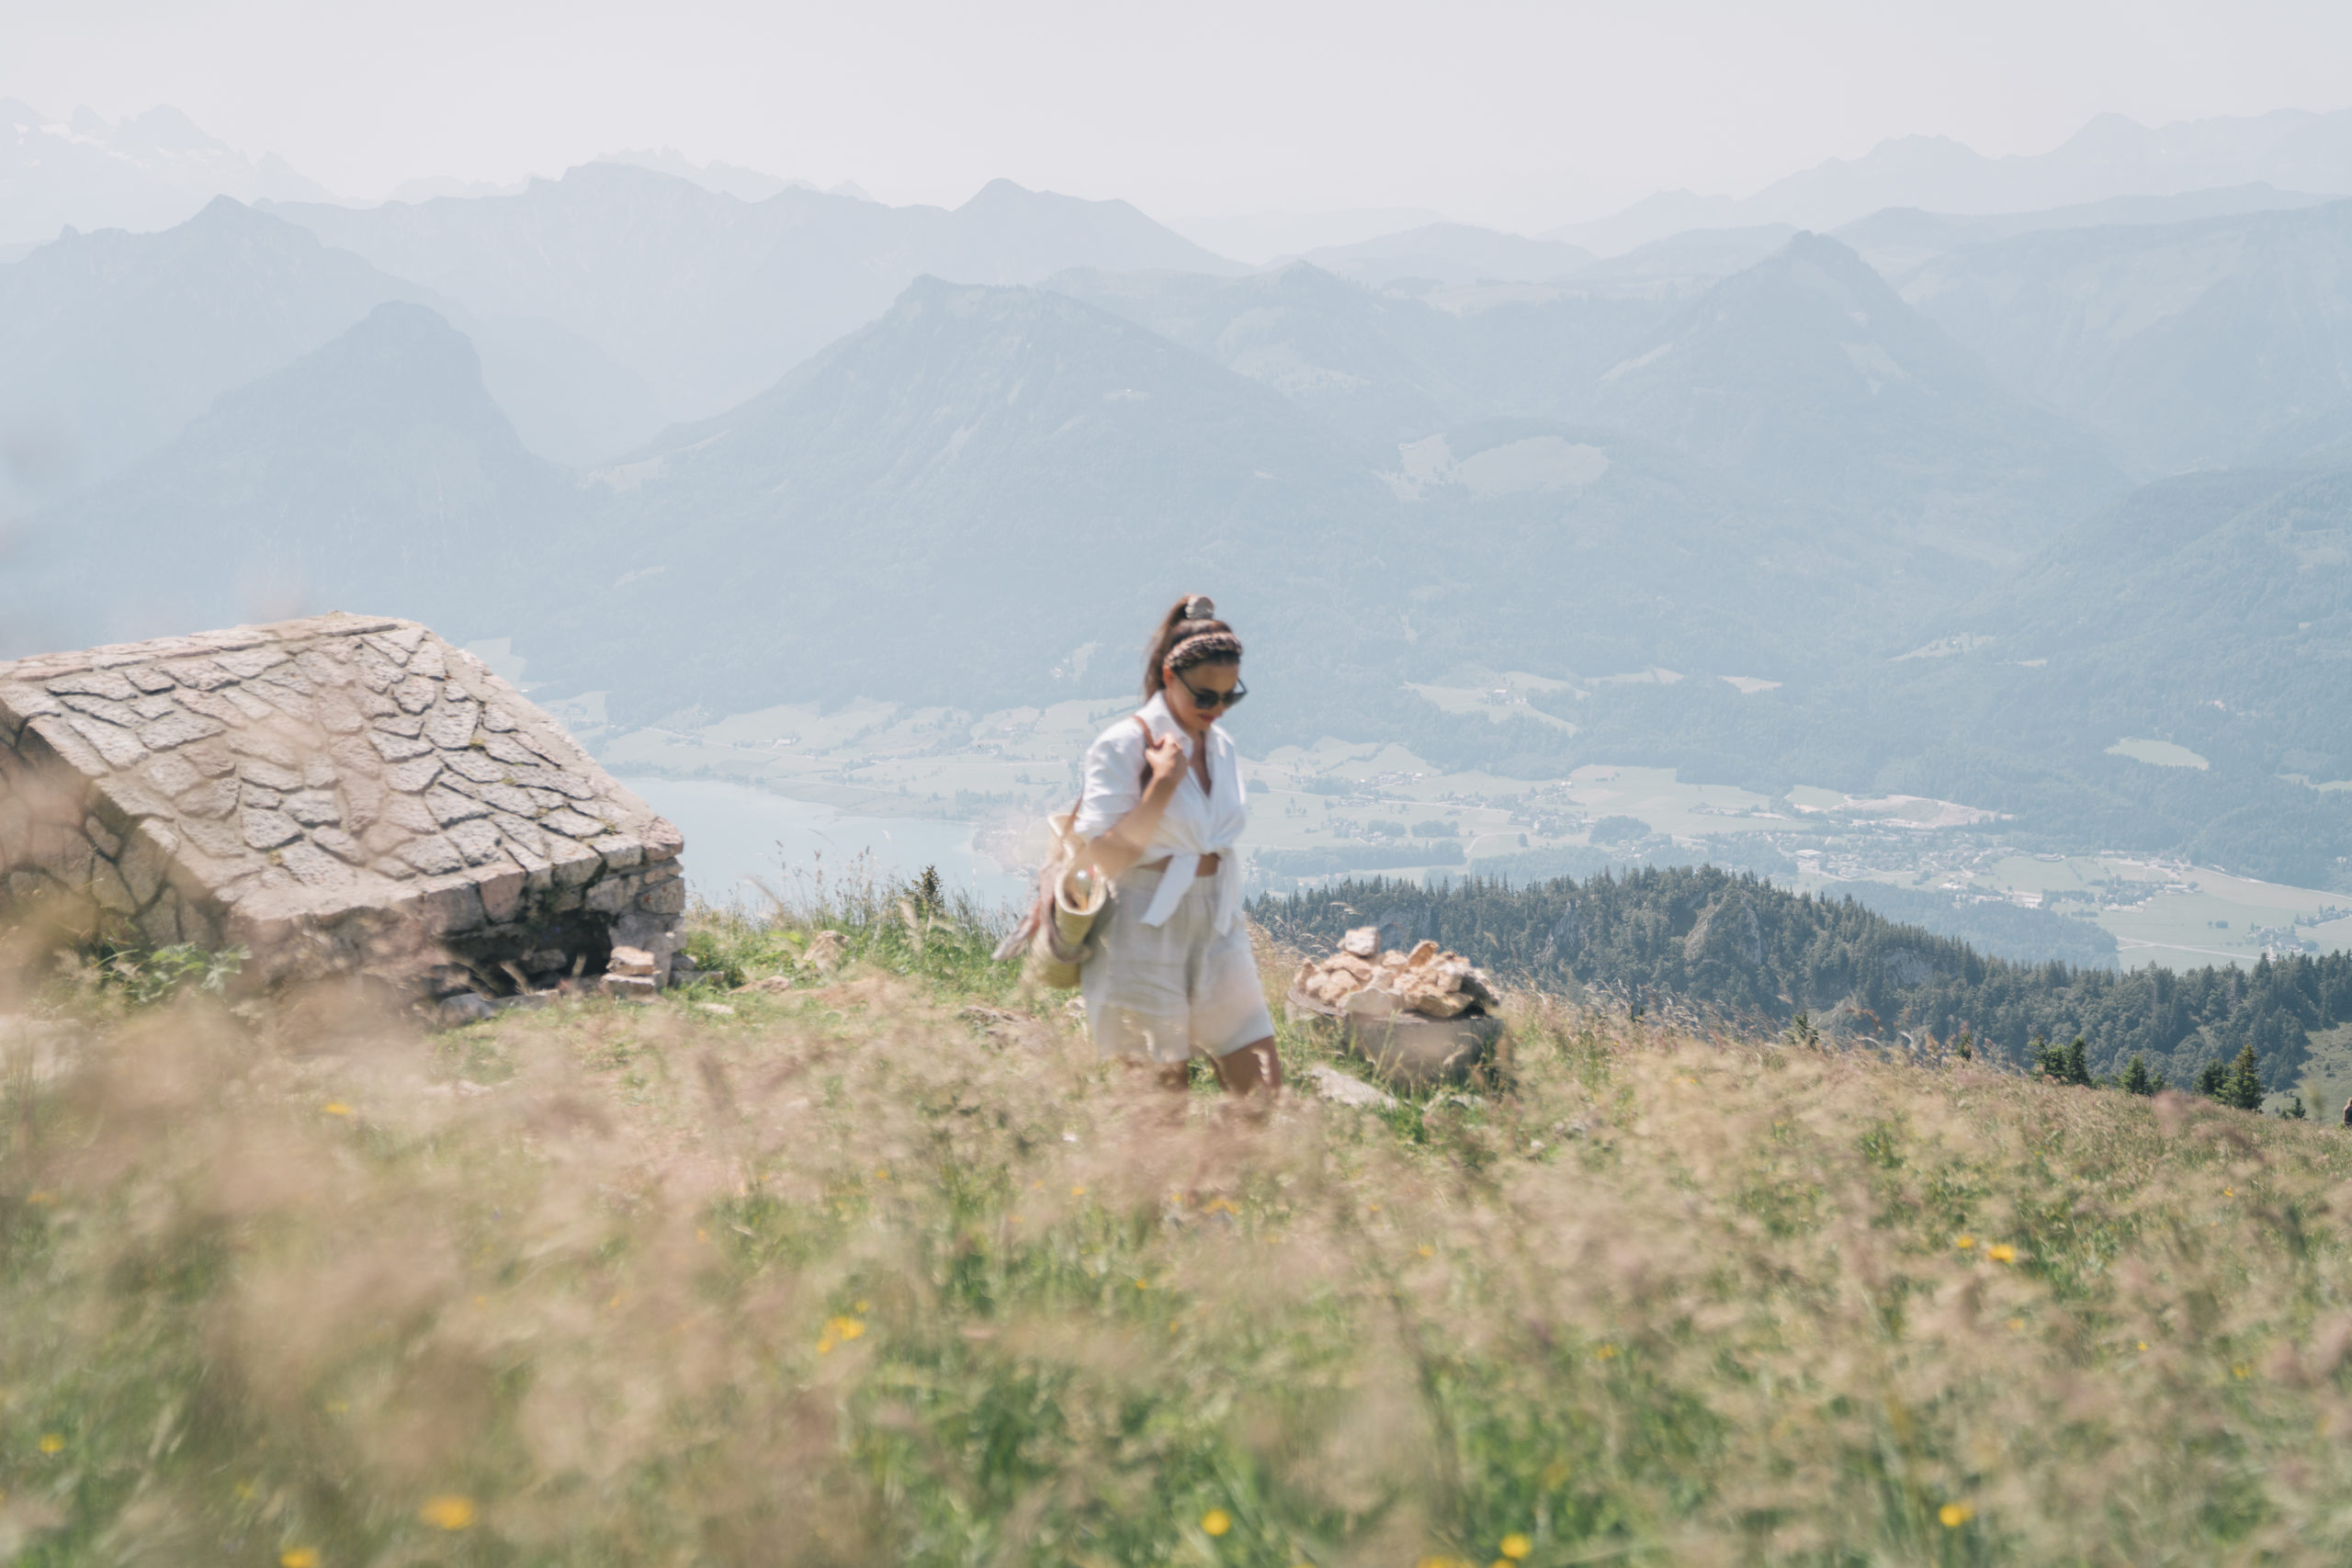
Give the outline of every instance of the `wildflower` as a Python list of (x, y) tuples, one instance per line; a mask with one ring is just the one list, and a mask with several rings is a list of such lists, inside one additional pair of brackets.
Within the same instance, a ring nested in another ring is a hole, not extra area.
[(1949, 1529), (1957, 1529), (1973, 1518), (1973, 1507), (1970, 1505), (1960, 1501), (1944, 1504), (1939, 1511), (1939, 1518), (1943, 1527)]
[(53, 1205), (59, 1201), (56, 1192), (43, 1190), (32, 1191), (27, 1195), (26, 1202), (35, 1205)]
[(1614, 1359), (1618, 1352), (1613, 1345), (1603, 1344), (1597, 1348), (1595, 1354), (1598, 1359), (1604, 1360)]
[(2250, 1367), (2244, 1365), (2236, 1365), (2232, 1368), (2233, 1377), (2239, 1380), (2245, 1380), (2250, 1376)]
[(473, 1500), (459, 1495), (437, 1495), (427, 1499), (420, 1510), (419, 1517), (422, 1521), (443, 1530), (454, 1532), (469, 1528), (475, 1521), (476, 1510)]
[(342, 1101), (330, 1101), (322, 1108), (324, 1113), (340, 1117), (349, 1117), (355, 1114), (353, 1108)]
[(1961, 1250), (1969, 1250), (1975, 1246), (1974, 1238), (1968, 1235), (1962, 1235), (1956, 1238), (1955, 1247)]
[(1075, 1198), (1086, 1195), (1086, 1189), (1083, 1185), (1072, 1186), (1070, 1195)]
[(2225, 1188), (2222, 1195), (2226, 1198), (2234, 1197), (2234, 1191), (2233, 1188)]
[(877, 1168), (874, 1173), (874, 1179), (878, 1182), (888, 1183), (891, 1179), (889, 1170), (886, 1168)]
[(2023, 1331), (2025, 1325), (2024, 1319), (2018, 1317), (2013, 1317), (2007, 1320), (2007, 1327), (2014, 1332)]
[(281, 1568), (318, 1568), (320, 1556), (316, 1550), (307, 1547), (299, 1547), (286, 1550), (280, 1553), (278, 1561)]
[(820, 1354), (827, 1354), (839, 1345), (861, 1337), (865, 1326), (858, 1318), (848, 1316), (834, 1316), (828, 1320), (820, 1337), (817, 1348)]
[(870, 1303), (867, 1300), (860, 1299), (854, 1303), (853, 1310), (859, 1314), (865, 1314), (870, 1310)]
[(38, 1440), (39, 1451), (45, 1455), (53, 1455), (62, 1451), (66, 1443), (61, 1435), (54, 1433), (43, 1433)]
[(1220, 1508), (1212, 1508), (1202, 1516), (1200, 1526), (1204, 1532), (1212, 1537), (1221, 1537), (1230, 1530), (1232, 1522), (1229, 1513)]
[(1424, 1243), (1418, 1248), (1419, 1256), (1428, 1258), (1434, 1256), (1434, 1247)]
[(2013, 1262), (2017, 1256), (2015, 1247), (2006, 1244), (1996, 1244), (1987, 1248), (1987, 1256), (1996, 1262), (2007, 1263)]
[(2137, 1342), (2137, 1350), (2143, 1352), (2148, 1349), (2148, 1342), (2144, 1340), (2141, 1340)]
[(1532, 1551), (1532, 1544), (1529, 1537), (1522, 1533), (1513, 1533), (1504, 1536), (1498, 1544), (1498, 1551), (1502, 1557), (1516, 1562), (1528, 1556)]

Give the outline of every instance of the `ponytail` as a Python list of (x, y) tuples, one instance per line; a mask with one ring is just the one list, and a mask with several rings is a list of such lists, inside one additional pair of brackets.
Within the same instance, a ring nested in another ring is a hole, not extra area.
[(1188, 594), (1177, 600), (1163, 618), (1148, 645), (1143, 694), (1148, 699), (1164, 691), (1165, 671), (1172, 654), (1180, 670), (1201, 664), (1239, 663), (1242, 647), (1227, 624), (1216, 616), (1216, 605), (1206, 595)]

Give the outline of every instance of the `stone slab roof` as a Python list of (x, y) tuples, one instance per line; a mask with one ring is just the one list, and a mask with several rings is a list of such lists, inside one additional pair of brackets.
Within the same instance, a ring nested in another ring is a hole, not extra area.
[[(435, 931), (455, 931), (528, 915), (527, 906), (621, 909), (619, 899), (593, 897), (598, 881), (626, 882), (631, 908), (652, 883), (674, 878), (681, 836), (591, 759), (556, 722), (478, 660), (414, 622), (338, 615), (28, 659), (0, 665), (0, 756), (9, 768), (61, 763), (85, 783), (92, 799), (87, 869), (96, 903), (161, 940), (197, 940), (199, 933), (156, 931), (145, 918), (176, 886), (181, 907), (219, 905), (240, 929), (274, 921), (327, 921), (354, 909), (409, 908)], [(23, 800), (0, 807), (0, 866), (38, 863), (55, 877), (57, 855), (10, 854), (10, 833), (25, 834)]]

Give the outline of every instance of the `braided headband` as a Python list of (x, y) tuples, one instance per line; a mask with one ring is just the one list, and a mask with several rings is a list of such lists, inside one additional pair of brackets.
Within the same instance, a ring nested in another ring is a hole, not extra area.
[(1181, 671), (1213, 659), (1228, 657), (1237, 660), (1242, 656), (1242, 644), (1237, 637), (1228, 632), (1204, 632), (1182, 639), (1172, 647), (1164, 660), (1166, 667)]

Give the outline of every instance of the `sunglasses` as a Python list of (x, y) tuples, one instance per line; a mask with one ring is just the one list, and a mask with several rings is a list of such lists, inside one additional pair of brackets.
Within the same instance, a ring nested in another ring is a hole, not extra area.
[(1204, 691), (1180, 681), (1195, 706), (1204, 712), (1216, 710), (1220, 705), (1229, 708), (1242, 700), (1248, 694), (1246, 686), (1238, 682), (1229, 692)]

